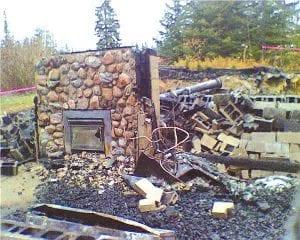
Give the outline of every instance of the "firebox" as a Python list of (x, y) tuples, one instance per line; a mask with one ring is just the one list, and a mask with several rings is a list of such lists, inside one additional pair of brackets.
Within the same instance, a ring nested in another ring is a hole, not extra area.
[(111, 139), (111, 123), (110, 110), (65, 110), (63, 114), (64, 122), (65, 147), (65, 151), (69, 154), (82, 151), (88, 151), (109, 153), (110, 149)]

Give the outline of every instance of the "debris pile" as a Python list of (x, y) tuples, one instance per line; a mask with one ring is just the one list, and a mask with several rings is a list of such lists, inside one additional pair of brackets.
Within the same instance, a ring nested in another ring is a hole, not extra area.
[(13, 158), (17, 161), (22, 162), (22, 161), (34, 158), (35, 154), (35, 132), (33, 121), (34, 123), (34, 112), (32, 108), (31, 110), (14, 113), (10, 113), (6, 115), (0, 116), (0, 124), (1, 128), (0, 133), (1, 133), (0, 144), (1, 157), (3, 161), (5, 158), (9, 159)]
[[(284, 232), (284, 223), (290, 213), (290, 203), (297, 185), (295, 181), (290, 178), (276, 178), (277, 186), (271, 186), (270, 179), (263, 179), (259, 182), (250, 181), (246, 183), (232, 179), (228, 179), (226, 174), (217, 173), (219, 177), (214, 180), (206, 175), (190, 173), (192, 180), (178, 181), (170, 184), (163, 179), (154, 176), (150, 177), (138, 177), (134, 175), (122, 175), (129, 179), (135, 178), (136, 182), (144, 183), (140, 192), (133, 191), (131, 185), (120, 176), (117, 168), (113, 166), (109, 169), (102, 168), (102, 164), (98, 164), (98, 169), (88, 170), (88, 163), (83, 166), (77, 165), (77, 170), (69, 168), (68, 172), (74, 171), (71, 176), (66, 175), (59, 180), (53, 181), (53, 173), (59, 174), (60, 169), (49, 171), (50, 180), (46, 179), (47, 183), (39, 186), (36, 195), (39, 203), (49, 203), (95, 211), (110, 214), (139, 222), (151, 227), (175, 230), (176, 239), (235, 239), (238, 235), (240, 239), (280, 239)], [(150, 211), (140, 211), (139, 204), (141, 200), (153, 198), (146, 195), (153, 190), (160, 194), (163, 189), (163, 193), (160, 203), (162, 207), (157, 207), (160, 202), (156, 201), (156, 208)], [(164, 204), (167, 192), (177, 193), (173, 203)], [(263, 194), (264, 198), (254, 198), (246, 204), (243, 197), (248, 191), (257, 197)], [(176, 157), (177, 161), (183, 160), (187, 163), (190, 155), (186, 154)], [(226, 203), (223, 210), (213, 206), (218, 202)], [(73, 177), (77, 174), (86, 174), (83, 181)], [(90, 182), (87, 177), (97, 179), (98, 184)], [(220, 183), (224, 181), (227, 182), (226, 187)], [(111, 175), (115, 181), (111, 183)], [(199, 157), (199, 162), (205, 161)], [(232, 192), (227, 190), (231, 188)], [(104, 190), (101, 186), (105, 186)]]
[[(160, 99), (162, 107), (161, 121), (161, 125), (179, 127), (189, 132), (189, 140), (185, 145), (184, 150), (194, 153), (207, 153), (222, 156), (232, 156), (256, 159), (265, 159), (291, 160), (300, 161), (299, 153), (300, 145), (299, 132), (275, 132), (274, 123), (274, 118), (263, 118), (261, 112), (254, 108), (255, 104), (248, 95), (244, 95), (241, 91), (237, 91), (218, 93), (214, 90), (210, 89), (215, 94), (194, 92), (189, 93), (186, 88), (162, 94)], [(293, 113), (298, 111), (292, 111)]]

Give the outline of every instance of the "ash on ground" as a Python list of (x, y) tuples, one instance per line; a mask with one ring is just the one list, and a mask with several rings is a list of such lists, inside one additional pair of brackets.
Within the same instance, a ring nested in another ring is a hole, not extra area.
[[(170, 185), (157, 181), (161, 185), (157, 186), (169, 190), (176, 190), (179, 195), (179, 199), (175, 205), (162, 208), (158, 211), (142, 213), (138, 210), (138, 201), (143, 198), (135, 193), (123, 180), (119, 169), (122, 165), (116, 164), (108, 167), (105, 161), (99, 162), (99, 156), (91, 155), (80, 157), (74, 155), (64, 160), (63, 167), (47, 171), (42, 177), (43, 183), (38, 186), (35, 194), (38, 203), (49, 203), (95, 211), (114, 215), (137, 221), (153, 227), (175, 230), (177, 239), (210, 239), (214, 240), (223, 239), (273, 239), (282, 239), (285, 233), (285, 224), (289, 216), (295, 212), (291, 205), (296, 191), (298, 181), (294, 178), (274, 177), (278, 184), (278, 188), (271, 184), (269, 179), (259, 179), (245, 184), (237, 181), (231, 183), (232, 191), (206, 179), (198, 177), (185, 184), (176, 184)], [(211, 210), (215, 201), (234, 201), (235, 207), (230, 217), (226, 219), (216, 219), (211, 214)], [(17, 212), (9, 217), (22, 219), (22, 213)]]

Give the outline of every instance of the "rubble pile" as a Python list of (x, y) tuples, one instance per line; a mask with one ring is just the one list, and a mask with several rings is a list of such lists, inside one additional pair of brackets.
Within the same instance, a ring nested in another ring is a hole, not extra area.
[[(49, 171), (50, 178), (45, 178), (48, 184), (43, 184), (38, 187), (36, 194), (38, 202), (43, 203), (49, 203), (95, 211), (114, 215), (143, 223), (151, 227), (168, 229), (175, 231), (177, 239), (237, 239), (280, 239), (284, 232), (284, 223), (291, 212), (290, 206), (296, 186), (292, 183), (290, 188), (279, 191), (272, 192), (267, 188), (261, 191), (269, 192), (269, 198), (264, 198), (267, 202), (267, 206), (263, 207), (264, 202), (260, 202), (261, 205), (250, 202), (247, 204), (240, 198), (234, 198), (231, 193), (213, 181), (206, 178), (196, 177), (192, 181), (168, 184), (164, 181), (153, 177), (147, 179), (152, 182), (155, 187), (168, 191), (176, 191), (178, 194), (178, 200), (174, 203), (157, 209), (153, 211), (140, 211), (139, 207), (139, 203), (144, 197), (133, 190), (120, 176), (116, 168), (97, 170), (97, 175), (92, 177), (97, 183), (88, 180), (91, 175), (86, 163), (84, 181), (75, 177), (80, 171), (83, 176), (83, 170), (68, 170), (75, 171), (73, 176), (63, 177), (54, 181), (53, 174), (54, 170)], [(226, 218), (220, 218), (212, 213), (213, 207), (216, 202), (234, 202), (234, 208)], [(243, 184), (235, 182), (240, 188), (245, 192), (249, 191), (250, 186), (241, 187)], [(276, 201), (268, 201), (272, 194), (276, 194)], [(59, 174), (60, 170), (56, 169), (56, 174)], [(252, 188), (256, 187), (258, 184), (253, 184)]]
[(31, 110), (7, 114), (0, 117), (0, 124), (1, 128), (0, 132), (1, 134), (0, 145), (2, 161), (6, 158), (12, 158), (19, 162), (30, 159), (35, 157), (35, 128), (34, 124), (35, 120), (34, 113), (34, 109), (29, 109)]
[[(179, 89), (174, 92), (176, 93), (180, 91), (180, 95), (175, 96), (171, 93), (161, 94), (162, 113), (161, 116), (161, 124), (165, 126), (176, 126), (188, 131), (190, 135), (189, 142), (185, 144), (185, 150), (194, 153), (207, 153), (222, 156), (231, 156), (255, 159), (274, 160), (292, 160), (299, 161), (299, 150), (300, 145), (299, 132), (279, 132), (274, 123), (274, 118), (264, 118), (261, 112), (254, 108), (254, 103), (249, 96), (237, 91), (209, 94), (192, 94), (187, 95), (183, 89)], [(290, 112), (295, 114), (299, 110), (295, 110)]]
[[(106, 213), (136, 221), (147, 225), (151, 227), (167, 229), (175, 231), (177, 239), (237, 239), (280, 239), (284, 233), (284, 224), (291, 211), (291, 204), (298, 182), (295, 178), (283, 177), (281, 176), (250, 181), (241, 181), (230, 178), (227, 174), (220, 173), (212, 163), (206, 163), (205, 159), (193, 156), (185, 153), (176, 154), (173, 162), (177, 164), (181, 179), (189, 179), (182, 176), (190, 176), (189, 180), (179, 181), (168, 183), (165, 179), (153, 176), (147, 177), (137, 177), (126, 168), (121, 169), (115, 164), (107, 165), (108, 159), (101, 159), (100, 154), (82, 153), (68, 156), (63, 160), (51, 162), (51, 169), (44, 173), (43, 179), (44, 183), (39, 186), (36, 191), (37, 203), (49, 203)], [(166, 194), (175, 194), (170, 202), (166, 200)], [(151, 201), (146, 203), (145, 200)]]

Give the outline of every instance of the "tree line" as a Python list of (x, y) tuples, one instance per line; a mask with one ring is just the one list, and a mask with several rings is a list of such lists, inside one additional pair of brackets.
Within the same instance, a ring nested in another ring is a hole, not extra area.
[(5, 90), (29, 86), (35, 85), (34, 84), (35, 63), (43, 57), (51, 56), (57, 52), (57, 47), (52, 35), (48, 31), (41, 29), (36, 29), (34, 35), (26, 38), (22, 41), (15, 40), (13, 34), (9, 30), (7, 18), (5, 12), (3, 13), (4, 19), (4, 37), (1, 41), (1, 51), (0, 64), (1, 68), (0, 75), (1, 82), (0, 89)]
[[(262, 46), (266, 45), (277, 46), (283, 46), (291, 49), (296, 46), (300, 47), (300, 5), (298, 0), (283, 0), (237, 1), (233, 0), (221, 1), (172, 0), (171, 4), (166, 4), (166, 8), (161, 23), (163, 29), (160, 33), (160, 38), (156, 40), (159, 55), (169, 58), (173, 61), (188, 57), (197, 59), (214, 58), (219, 56), (224, 57), (231, 57), (244, 59), (253, 59), (272, 58), (276, 57), (278, 53), (262, 51)], [(291, 61), (298, 60), (300, 56), (290, 51), (288, 55), (299, 56)]]

